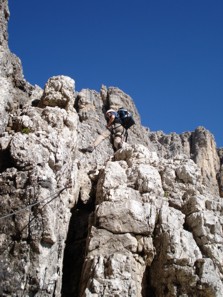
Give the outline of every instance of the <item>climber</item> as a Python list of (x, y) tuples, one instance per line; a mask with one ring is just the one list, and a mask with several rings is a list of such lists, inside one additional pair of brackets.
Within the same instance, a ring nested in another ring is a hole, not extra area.
[(85, 149), (86, 152), (91, 152), (104, 140), (111, 135), (112, 135), (113, 139), (113, 143), (115, 150), (117, 150), (121, 148), (123, 144), (124, 138), (124, 130), (125, 130), (120, 121), (118, 114), (115, 110), (111, 109), (109, 109), (106, 113), (107, 124), (106, 127), (107, 129), (102, 132), (97, 138), (94, 142), (93, 145)]

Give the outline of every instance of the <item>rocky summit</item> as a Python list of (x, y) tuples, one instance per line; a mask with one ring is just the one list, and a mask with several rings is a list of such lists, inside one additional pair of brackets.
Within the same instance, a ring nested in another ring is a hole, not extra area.
[[(24, 79), (20, 59), (9, 51), (7, 27), (9, 17), (8, 0), (0, 0), (0, 192), (0, 296), (7, 297), (141, 297), (223, 297), (223, 149), (217, 148), (212, 134), (203, 127), (199, 127), (194, 131), (181, 134), (172, 133), (168, 136), (161, 131), (153, 132), (141, 125), (140, 116), (131, 97), (116, 87), (101, 86), (99, 92), (87, 89), (76, 91), (74, 79), (63, 75), (49, 78), (43, 90), (38, 85), (33, 86)], [(136, 124), (130, 128), (127, 143), (115, 151), (110, 138), (106, 138), (91, 154), (86, 149), (105, 128), (106, 122), (104, 114), (108, 108), (125, 107), (133, 113)]]

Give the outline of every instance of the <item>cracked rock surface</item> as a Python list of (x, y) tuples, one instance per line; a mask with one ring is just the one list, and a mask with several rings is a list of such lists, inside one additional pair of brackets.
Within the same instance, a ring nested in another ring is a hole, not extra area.
[[(0, 116), (0, 296), (7, 297), (38, 296), (51, 297), (109, 297), (113, 296), (134, 297), (223, 297), (223, 199), (223, 148), (217, 148), (212, 134), (203, 127), (179, 135), (175, 133), (166, 136), (162, 131), (152, 132), (141, 126), (140, 117), (131, 97), (118, 88), (102, 86), (99, 92), (87, 89), (76, 91), (74, 79), (63, 75), (50, 77), (43, 90), (39, 87), (30, 85), (23, 77), (21, 62), (9, 49), (7, 27), (9, 17), (8, 0), (0, 0), (0, 95), (1, 99)], [(105, 139), (92, 153), (84, 151), (105, 128), (106, 120), (103, 113), (109, 108), (117, 108), (123, 106), (132, 111), (136, 123), (129, 132), (128, 143), (124, 144), (122, 149), (115, 152), (110, 138)]]

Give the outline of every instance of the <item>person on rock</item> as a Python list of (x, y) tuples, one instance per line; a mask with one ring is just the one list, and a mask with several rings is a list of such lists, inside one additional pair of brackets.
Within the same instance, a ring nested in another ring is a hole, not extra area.
[(100, 143), (111, 135), (112, 135), (113, 139), (113, 143), (115, 150), (117, 150), (121, 148), (123, 144), (124, 132), (124, 128), (120, 122), (119, 118), (116, 111), (112, 109), (109, 109), (106, 113), (107, 124), (106, 127), (107, 129), (105, 130), (97, 137), (92, 146), (90, 146), (84, 150), (88, 152), (93, 152), (93, 151)]

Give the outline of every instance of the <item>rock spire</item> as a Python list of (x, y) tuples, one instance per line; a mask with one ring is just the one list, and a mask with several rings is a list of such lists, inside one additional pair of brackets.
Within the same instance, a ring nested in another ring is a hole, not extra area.
[[(8, 48), (7, 22), (9, 18), (8, 1), (0, 0), (0, 93), (1, 97), (0, 116), (0, 295), (4, 297), (18, 296), (75, 297), (117, 296), (130, 297), (174, 297), (185, 296), (219, 297), (223, 296), (223, 201), (223, 149), (217, 149), (213, 135), (203, 127), (179, 135), (175, 133), (166, 136), (162, 131), (151, 132), (140, 124), (140, 116), (132, 98), (117, 87), (102, 86), (98, 92), (90, 89), (76, 90), (74, 79), (63, 75), (49, 77), (43, 90), (39, 87), (30, 85), (24, 78), (20, 61)], [(130, 128), (128, 142), (115, 152), (109, 137), (105, 140), (91, 153), (83, 151), (103, 130), (106, 124), (104, 113), (108, 108), (116, 108), (124, 106), (133, 113), (136, 125)]]

